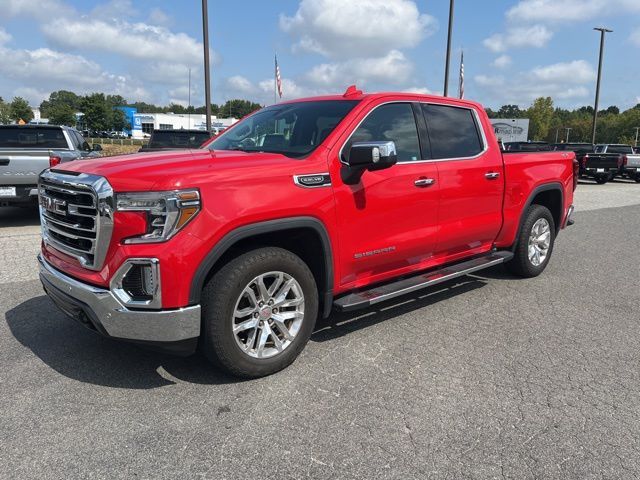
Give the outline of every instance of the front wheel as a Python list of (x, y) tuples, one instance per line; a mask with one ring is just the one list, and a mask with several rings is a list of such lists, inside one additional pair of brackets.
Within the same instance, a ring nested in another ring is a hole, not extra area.
[(528, 208), (518, 237), (513, 259), (506, 263), (507, 270), (519, 276), (526, 277), (534, 277), (540, 275), (546, 267), (552, 254), (555, 237), (555, 223), (551, 212), (545, 206), (533, 204)]
[(233, 375), (246, 378), (254, 378), (269, 375), (283, 369), (293, 362), (305, 346), (313, 330), (318, 312), (318, 293), (314, 276), (306, 264), (292, 252), (276, 247), (257, 248), (240, 256), (223, 266), (209, 281), (203, 290), (203, 332), (202, 345), (204, 353), (210, 361)]

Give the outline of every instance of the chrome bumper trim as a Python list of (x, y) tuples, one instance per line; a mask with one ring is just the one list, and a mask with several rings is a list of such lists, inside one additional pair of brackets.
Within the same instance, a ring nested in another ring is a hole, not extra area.
[(94, 321), (97, 321), (108, 336), (121, 339), (154, 342), (174, 342), (198, 337), (200, 333), (201, 309), (199, 305), (172, 310), (145, 311), (139, 310), (130, 310), (123, 306), (109, 290), (86, 284), (70, 277), (53, 268), (42, 256), (38, 255), (40, 278), (46, 290), (52, 287), (58, 291), (55, 295), (49, 294), (56, 305), (69, 316), (74, 317), (55, 297), (61, 294), (85, 310), (89, 309)]

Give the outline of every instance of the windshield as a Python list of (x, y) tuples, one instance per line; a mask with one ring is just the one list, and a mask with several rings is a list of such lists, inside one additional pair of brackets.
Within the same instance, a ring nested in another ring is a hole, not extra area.
[(633, 153), (631, 146), (621, 145), (610, 145), (607, 150), (608, 153), (621, 154), (629, 154)]
[(358, 101), (346, 100), (299, 102), (267, 107), (246, 118), (221, 135), (205, 148), (217, 150), (240, 150), (248, 152), (269, 152), (280, 153), (293, 157), (302, 157), (312, 152), (333, 130), (344, 117), (351, 111)]
[(211, 136), (206, 131), (198, 132), (154, 131), (150, 143), (150, 147), (171, 147), (198, 148)]
[(6, 127), (7, 128), (0, 128), (0, 148), (34, 148), (57, 149), (68, 149), (68, 144), (61, 128)]

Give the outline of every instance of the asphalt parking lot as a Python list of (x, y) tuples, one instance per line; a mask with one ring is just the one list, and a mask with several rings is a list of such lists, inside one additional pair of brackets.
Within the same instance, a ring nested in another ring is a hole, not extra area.
[(175, 358), (101, 338), (62, 315), (44, 295), (37, 278), (35, 257), (40, 240), (35, 211), (0, 209), (0, 479), (109, 478), (453, 478), (637, 478), (640, 474), (640, 185), (621, 181), (599, 186), (586, 181), (578, 188), (576, 224), (559, 236), (550, 266), (540, 278), (518, 281), (497, 268), (355, 314), (335, 316), (319, 326), (299, 360), (285, 371), (264, 379), (240, 382), (212, 371), (201, 357)]

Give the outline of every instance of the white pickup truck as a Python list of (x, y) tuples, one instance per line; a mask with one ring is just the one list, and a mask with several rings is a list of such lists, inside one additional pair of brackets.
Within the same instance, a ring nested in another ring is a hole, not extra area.
[(7, 125), (0, 127), (0, 206), (23, 206), (36, 205), (38, 192), (37, 187), (39, 174), (45, 169), (61, 163), (84, 158), (100, 157), (101, 145), (90, 146), (78, 131), (72, 128), (63, 126), (33, 125)]
[(640, 154), (634, 153), (634, 149), (631, 145), (617, 144), (601, 144), (595, 146), (595, 154), (601, 154), (620, 155), (622, 159), (620, 171), (620, 175), (626, 175), (628, 178), (640, 183)]

